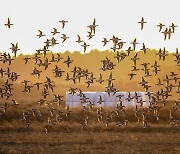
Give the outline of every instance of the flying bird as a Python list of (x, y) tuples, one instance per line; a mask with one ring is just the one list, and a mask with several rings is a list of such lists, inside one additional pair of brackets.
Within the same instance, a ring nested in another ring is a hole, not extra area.
[(168, 32), (168, 28), (167, 28), (162, 32), (160, 32), (164, 34), (164, 40), (166, 40)]
[(104, 47), (109, 41), (108, 42), (107, 38), (103, 38), (103, 41), (101, 41), (103, 44)]
[(70, 38), (68, 37), (64, 34), (63, 33), (61, 38), (63, 39), (62, 43), (63, 43), (67, 40), (66, 39)]
[(136, 39), (136, 37), (133, 42), (130, 43), (133, 45), (133, 49), (135, 52), (136, 45), (139, 44)]
[(175, 29), (175, 28), (178, 26), (174, 25), (174, 23), (172, 23), (171, 26), (168, 26), (172, 28), (172, 33), (174, 33)]
[(39, 33), (37, 36), (40, 38), (47, 35), (43, 34), (43, 33), (40, 29), (39, 31), (38, 29)]
[(142, 49), (139, 50), (142, 50), (144, 53), (145, 55), (148, 48), (146, 48), (144, 42), (143, 45)]
[(59, 21), (62, 25), (62, 29), (64, 29), (66, 23), (68, 23), (68, 21), (62, 20), (60, 21)]
[(13, 24), (11, 23), (9, 17), (8, 20), (7, 24), (3, 24), (6, 26), (8, 26), (9, 30)]
[(96, 25), (96, 19), (94, 18), (93, 24), (86, 27), (90, 28), (90, 32), (92, 35), (92, 32), (95, 36), (95, 30), (98, 25)]
[(56, 34), (61, 33), (55, 28), (54, 27), (52, 32), (50, 32), (54, 35), (53, 36)]
[(159, 32), (161, 32), (163, 26), (166, 26), (161, 23), (160, 23), (156, 26), (159, 27)]
[(88, 46), (85, 42), (83, 43), (85, 44), (81, 45), (84, 49), (84, 53), (85, 53), (87, 48), (89, 45)]
[(79, 43), (84, 42), (80, 39), (82, 38), (78, 35), (77, 36), (78, 38), (76, 42)]
[(127, 50), (124, 51), (127, 51), (129, 57), (131, 51), (134, 51), (130, 49), (132, 48), (130, 47), (129, 46)]
[(144, 24), (148, 22), (145, 22), (143, 16), (140, 22), (137, 22), (141, 24), (141, 30), (143, 30)]

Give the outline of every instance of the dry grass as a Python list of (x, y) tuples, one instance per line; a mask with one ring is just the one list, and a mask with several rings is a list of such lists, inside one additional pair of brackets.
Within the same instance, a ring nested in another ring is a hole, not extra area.
[(97, 153), (117, 153), (117, 154), (121, 153), (125, 154), (126, 153), (153, 153), (151, 154), (160, 153), (180, 153), (180, 141), (179, 143), (180, 138), (179, 133), (173, 133), (169, 132), (165, 133), (157, 133), (151, 132), (153, 133), (127, 132), (87, 132), (65, 133), (61, 132), (59, 133), (55, 132), (46, 134), (40, 133), (34, 132), (36, 133), (1, 133), (0, 147), (0, 153), (19, 153), (17, 154), (24, 153), (59, 153), (88, 153), (92, 154)]
[[(168, 131), (175, 132), (180, 130), (177, 127), (170, 125), (171, 120), (169, 118), (169, 112), (170, 108), (173, 112), (174, 119), (180, 119), (179, 108), (177, 111), (173, 111), (173, 108), (174, 102), (167, 102), (167, 106), (160, 109), (159, 113), (160, 117), (158, 122), (154, 115), (153, 111), (146, 113), (148, 125), (147, 129), (143, 129), (142, 120), (138, 123), (136, 118), (134, 114), (135, 114), (135, 107), (131, 107), (124, 108), (126, 115), (125, 119), (129, 120), (128, 121), (128, 125), (119, 127), (117, 125), (118, 122), (123, 122), (124, 118), (121, 111), (119, 112), (119, 116), (116, 116), (109, 121), (109, 127), (106, 127), (104, 121), (108, 115), (110, 115), (114, 108), (103, 108), (103, 113), (104, 117), (99, 123), (97, 120), (97, 115), (96, 110), (98, 109), (94, 107), (92, 110), (83, 111), (82, 108), (70, 108), (71, 111), (68, 117), (65, 116), (66, 109), (63, 107), (54, 106), (55, 110), (53, 116), (51, 116), (49, 111), (53, 106), (39, 106), (30, 104), (22, 105), (14, 107), (9, 107), (0, 120), (0, 131), (3, 132), (44, 132), (44, 128), (47, 123), (48, 117), (51, 117), (52, 120), (55, 121), (58, 111), (63, 111), (62, 116), (63, 120), (60, 122), (56, 121), (54, 126), (48, 130), (51, 132), (66, 132), (66, 127), (69, 126), (72, 132), (77, 132), (82, 131), (82, 122), (85, 115), (89, 116), (88, 124), (83, 131), (92, 132), (110, 131), (115, 132), (123, 131), (126, 132), (166, 132)], [(26, 123), (21, 121), (22, 117), (22, 113), (32, 109), (36, 109), (35, 116), (31, 114), (28, 115), (28, 121), (30, 121), (30, 125), (27, 129)], [(139, 113), (141, 114), (143, 110), (147, 111), (147, 108), (139, 107)], [(42, 117), (38, 114), (37, 110), (41, 110), (42, 114)], [(158, 105), (161, 106), (161, 104)]]

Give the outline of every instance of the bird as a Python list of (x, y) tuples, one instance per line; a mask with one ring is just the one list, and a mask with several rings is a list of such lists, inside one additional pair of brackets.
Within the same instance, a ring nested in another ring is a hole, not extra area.
[(22, 59), (26, 62), (24, 63), (27, 64), (28, 60), (32, 59), (30, 57), (26, 57)]
[(113, 36), (110, 40), (112, 40), (113, 44), (113, 48), (115, 48), (115, 50), (118, 43), (118, 41), (122, 40), (114, 35)]
[(136, 66), (136, 61), (140, 59), (138, 57), (137, 59), (138, 53), (136, 53), (134, 57), (130, 59), (134, 62), (134, 66)]
[(82, 38), (78, 35), (77, 34), (78, 40), (75, 42), (79, 43), (84, 42), (80, 39)]
[(96, 18), (95, 19), (94, 17), (93, 24), (86, 27), (90, 28), (90, 33), (95, 35), (95, 30), (98, 25), (96, 25)]
[(12, 106), (16, 106), (20, 104), (16, 103), (18, 102), (13, 99), (12, 100)]
[(145, 80), (142, 76), (142, 79), (140, 83), (138, 83), (142, 85), (140, 86), (144, 86), (149, 82), (145, 81)]
[(85, 44), (81, 45), (84, 49), (84, 53), (85, 53), (87, 48), (89, 45), (84, 42), (84, 43)]
[(10, 57), (12, 56), (8, 53), (7, 62), (8, 60), (9, 65), (11, 65), (11, 63), (14, 59)]
[(41, 48), (40, 51), (42, 51), (45, 59), (46, 56), (46, 53), (49, 51), (47, 46), (44, 46), (42, 50)]
[(74, 84), (76, 84), (76, 80), (77, 78), (75, 72), (72, 77), (69, 79), (72, 80)]
[(133, 97), (131, 97), (131, 93), (129, 92), (128, 93), (128, 97), (124, 99), (126, 100), (129, 101), (131, 101), (132, 98), (133, 100)]
[(39, 83), (37, 82), (33, 85), (37, 86), (37, 90), (41, 89), (40, 88), (40, 85), (42, 85), (42, 83)]
[(166, 40), (168, 32), (168, 28), (167, 28), (162, 32), (160, 32), (164, 34), (164, 40)]
[(43, 71), (39, 71), (36, 67), (34, 67), (32, 72), (31, 75), (37, 75), (38, 77), (39, 79), (40, 77), (40, 73)]
[(52, 47), (57, 44), (59, 44), (55, 38), (53, 36), (51, 40), (51, 45)]
[(57, 32), (59, 31), (55, 28), (54, 27), (52, 32), (50, 32), (54, 35), (53, 36), (61, 32)]
[(139, 50), (141, 50), (145, 53), (143, 54), (146, 54), (148, 48), (146, 48), (144, 42), (143, 45), (142, 49)]
[(114, 53), (118, 48), (115, 46), (111, 47), (112, 50), (113, 48)]
[(170, 27), (167, 32), (168, 36), (169, 41), (170, 40), (172, 31)]
[(131, 66), (134, 68), (130, 71), (139, 71), (139, 69), (135, 66)]
[(56, 62), (54, 54), (52, 53), (50, 62)]
[(101, 84), (101, 83), (105, 81), (102, 79), (102, 74), (100, 74), (99, 77), (99, 79), (95, 81), (98, 82)]
[(44, 104), (46, 101), (45, 99), (41, 99), (38, 101), (37, 102), (40, 106)]
[(89, 40), (95, 36), (95, 35), (90, 32), (88, 32), (88, 36), (87, 34), (88, 40)]
[(171, 25), (172, 26), (168, 26), (172, 28), (172, 33), (176, 32), (175, 31), (176, 26), (177, 27), (173, 22)]
[(176, 49), (176, 53), (172, 53), (174, 54), (172, 55), (176, 57), (176, 61), (180, 56), (178, 49), (177, 47)]
[(0, 68), (0, 74), (2, 79), (4, 75), (4, 71), (5, 72), (7, 71), (3, 70), (3, 68)]
[(97, 103), (100, 104), (101, 104), (105, 101), (101, 99), (103, 98), (101, 97), (103, 96), (99, 95), (99, 99)]
[(150, 67), (156, 68), (160, 67), (157, 63), (157, 61), (155, 59), (154, 65), (153, 65)]
[(8, 20), (7, 24), (3, 24), (6, 26), (10, 29), (13, 24), (11, 23), (9, 17)]
[(66, 63), (69, 69), (70, 64), (74, 61), (72, 60), (71, 59), (69, 55), (67, 58), (68, 59), (64, 61), (65, 65)]
[(12, 53), (14, 53), (15, 58), (17, 55), (17, 51), (21, 49), (18, 48), (18, 42), (15, 44), (11, 43), (12, 47), (9, 49), (12, 49)]
[(57, 57), (55, 58), (57, 62), (58, 64), (60, 60), (64, 58), (62, 57), (61, 57), (60, 53), (57, 53)]
[(130, 43), (133, 44), (133, 49), (135, 52), (136, 45), (139, 44), (136, 39), (136, 37), (133, 42)]
[(130, 47), (129, 46), (127, 50), (124, 50), (128, 52), (128, 56), (129, 56), (131, 51), (134, 51), (130, 49), (132, 48)]
[[(48, 49), (51, 45), (52, 47), (50, 39), (48, 39), (43, 43), (45, 43), (45, 47)], [(39, 51), (41, 51), (40, 49)]]
[(63, 33), (61, 38), (63, 39), (62, 42), (63, 44), (66, 40), (66, 39), (70, 38), (68, 37), (64, 34)]
[(160, 23), (156, 26), (159, 27), (159, 32), (161, 32), (163, 26), (166, 26), (161, 23)]
[(140, 22), (137, 22), (141, 24), (141, 30), (143, 30), (144, 24), (148, 22), (145, 22), (143, 17), (142, 17)]
[(106, 39), (108, 38), (103, 38), (103, 41), (101, 41), (103, 44), (104, 47), (108, 42), (111, 42)]
[(158, 82), (154, 85), (160, 86), (164, 85), (161, 81), (160, 77), (159, 79), (158, 77)]
[(110, 85), (114, 79), (115, 80), (116, 79), (112, 78), (112, 71), (109, 75), (108, 79), (106, 79), (106, 82), (107, 80)]
[(77, 92), (75, 90), (78, 88), (74, 88), (70, 87), (69, 92), (70, 90), (69, 94), (71, 94), (72, 96)]
[(117, 43), (118, 47), (119, 50), (123, 48), (123, 47), (126, 42), (121, 41)]
[(68, 23), (68, 21), (64, 20), (60, 20), (62, 21), (58, 21), (62, 24), (62, 29), (64, 29), (66, 23)]
[(142, 70), (146, 72), (146, 71), (150, 71), (149, 70), (147, 66), (151, 63), (143, 63), (141, 64), (144, 68), (140, 70)]
[(40, 38), (47, 35), (43, 34), (43, 33), (40, 29), (39, 31), (38, 29), (39, 33), (37, 36)]
[(180, 102), (176, 101), (175, 102), (175, 106), (173, 106), (174, 110), (175, 111), (179, 109), (180, 107), (180, 105), (178, 103)]
[(127, 75), (130, 76), (130, 81), (136, 74), (135, 73), (131, 73)]
[(163, 51), (162, 53), (161, 51), (161, 57), (163, 58), (163, 62), (168, 54), (166, 54), (166, 51), (164, 46)]
[(118, 63), (120, 62), (120, 55), (118, 51), (117, 50), (116, 56), (113, 58), (116, 58)]

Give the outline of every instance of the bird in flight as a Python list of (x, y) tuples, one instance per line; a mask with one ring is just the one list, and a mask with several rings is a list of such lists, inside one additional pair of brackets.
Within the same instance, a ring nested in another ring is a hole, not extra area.
[(174, 33), (175, 29), (177, 26), (175, 25), (174, 24), (173, 22), (171, 26), (168, 26), (172, 28), (172, 33)]
[(137, 22), (141, 24), (141, 31), (143, 28), (145, 23), (148, 23), (146, 22), (145, 22), (143, 17), (142, 17), (140, 22)]
[(62, 29), (64, 29), (66, 23), (68, 23), (68, 21), (62, 20), (58, 22), (62, 23)]
[(76, 36), (78, 36), (78, 40), (75, 42), (79, 43), (84, 42), (80, 39), (82, 38), (78, 35)]
[(52, 32), (50, 32), (54, 35), (53, 36), (56, 34), (61, 33), (55, 28), (54, 27)]
[(109, 42), (111, 42), (106, 39), (108, 38), (103, 38), (103, 41), (100, 42), (103, 42), (103, 46), (104, 46)]
[(86, 49), (89, 45), (88, 46), (85, 42), (83, 43), (85, 44), (81, 45), (84, 49), (84, 54), (86, 50)]
[(43, 34), (43, 33), (40, 29), (39, 31), (38, 29), (39, 33), (37, 36), (40, 38), (47, 35)]
[(95, 30), (98, 25), (96, 25), (96, 19), (94, 18), (93, 24), (86, 27), (90, 28), (90, 32), (92, 35), (92, 32), (95, 36)]
[(70, 38), (68, 37), (64, 34), (63, 33), (61, 38), (63, 39), (62, 42), (62, 43), (66, 41), (66, 39)]
[(160, 24), (156, 26), (159, 27), (159, 32), (161, 32), (163, 26), (166, 26), (161, 23), (158, 23)]
[(136, 37), (133, 42), (130, 43), (133, 45), (133, 49), (135, 52), (136, 45), (139, 44), (136, 39)]
[(11, 23), (9, 18), (8, 17), (8, 22), (5, 24), (3, 25), (8, 26), (9, 30), (13, 24)]

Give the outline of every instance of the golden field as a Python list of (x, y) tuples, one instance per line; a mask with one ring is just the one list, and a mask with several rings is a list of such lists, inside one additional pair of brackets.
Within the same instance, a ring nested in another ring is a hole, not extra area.
[[(133, 63), (130, 59), (138, 52), (133, 52), (123, 60), (118, 63), (114, 57), (116, 53), (109, 51), (103, 51), (93, 50), (89, 53), (83, 55), (78, 52), (69, 53), (71, 52), (60, 53), (63, 58), (59, 63), (51, 63), (45, 71), (43, 67), (38, 67), (32, 59), (25, 65), (22, 59), (25, 57), (33, 58), (33, 55), (20, 55), (13, 61), (11, 65), (0, 63), (2, 68), (6, 70), (8, 66), (11, 70), (21, 75), (18, 80), (13, 82), (12, 91), (13, 96), (8, 99), (0, 98), (0, 106), (2, 107), (5, 101), (9, 106), (7, 110), (0, 119), (0, 153), (87, 153), (159, 153), (180, 153), (180, 128), (171, 124), (172, 122), (169, 117), (170, 110), (173, 110), (173, 119), (180, 120), (180, 109), (174, 110), (175, 100), (179, 99), (180, 95), (176, 92), (178, 88), (174, 87), (171, 93), (171, 96), (167, 100), (165, 108), (161, 101), (156, 104), (161, 108), (158, 112), (159, 116), (159, 120), (157, 120), (153, 110), (149, 112), (149, 108), (139, 107), (139, 113), (141, 118), (143, 112), (146, 112), (147, 122), (147, 128), (143, 128), (143, 123), (142, 119), (138, 122), (135, 116), (135, 107), (123, 108), (126, 114), (125, 119), (122, 112), (109, 121), (108, 128), (105, 119), (116, 109), (112, 108), (103, 108), (103, 117), (98, 123), (97, 118), (97, 107), (83, 111), (82, 108), (70, 108), (70, 112), (68, 118), (66, 115), (65, 101), (66, 103), (65, 93), (68, 92), (70, 87), (79, 88), (83, 91), (105, 91), (105, 86), (107, 86), (107, 81), (101, 84), (94, 82), (88, 89), (83, 77), (80, 83), (73, 84), (73, 81), (65, 81), (66, 72), (72, 77), (72, 71), (75, 66), (87, 69), (94, 74), (97, 79), (101, 73), (105, 81), (111, 72), (116, 81), (113, 81), (115, 87), (120, 91), (145, 91), (139, 83), (144, 75), (142, 63), (150, 63), (148, 67), (152, 76), (145, 78), (150, 86), (149, 91), (155, 93), (159, 90), (165, 89), (165, 86), (159, 86), (155, 85), (159, 77), (162, 81), (171, 72), (177, 73), (179, 78), (180, 72), (179, 67), (174, 60), (173, 53), (169, 53), (165, 61), (159, 59), (156, 50), (148, 50), (146, 55), (141, 50), (138, 54), (137, 68), (140, 69), (131, 81), (128, 75), (132, 70)], [(36, 102), (42, 98), (41, 93), (43, 88), (41, 85), (39, 91), (33, 86), (31, 93), (22, 93), (23, 87), (22, 81), (26, 79), (30, 81), (29, 86), (37, 82), (45, 82), (45, 77), (49, 77), (55, 84), (54, 92), (50, 92), (50, 94), (47, 98), (47, 104), (41, 106)], [(99, 70), (102, 66), (102, 62), (107, 56), (115, 65), (115, 69), (105, 71)], [(62, 106), (52, 103), (53, 94), (57, 94), (64, 96)], [(64, 71), (62, 78), (55, 78), (52, 71), (56, 65)], [(161, 71), (155, 76), (151, 67), (156, 60), (157, 61)], [(31, 75), (34, 66), (42, 71), (40, 79), (35, 76)], [(54, 122), (52, 127), (48, 129), (48, 133), (45, 133), (45, 127), (48, 122), (48, 117)], [(69, 55), (73, 61), (69, 68), (63, 63), (67, 58)], [(23, 112), (28, 112), (28, 124), (22, 120), (23, 116)], [(82, 124), (85, 116), (88, 116), (88, 124), (82, 130)], [(56, 122), (56, 116), (62, 110), (62, 121)], [(128, 125), (117, 126), (118, 122), (123, 122), (124, 119), (128, 120)], [(0, 78), (0, 88), (8, 78), (5, 75), (3, 78)], [(10, 105), (13, 98), (20, 104), (16, 106)], [(170, 83), (176, 86), (180, 80), (176, 83), (172, 79)], [(48, 60), (50, 60), (52, 53), (47, 53)], [(53, 115), (49, 112), (53, 108), (54, 110)], [(66, 131), (68, 126), (71, 131)], [(44, 60), (43, 55), (41, 55), (41, 59)], [(42, 112), (41, 117), (38, 111)], [(32, 115), (32, 110), (36, 111)], [(55, 57), (57, 53), (53, 53)], [(0, 110), (3, 111), (3, 107)]]
[[(149, 71), (152, 76), (148, 77), (145, 77), (145, 80), (149, 82), (148, 85), (150, 85), (149, 91), (156, 93), (159, 90), (164, 89), (165, 86), (156, 86), (158, 79), (164, 80), (166, 75), (170, 75), (170, 72), (174, 72), (179, 74), (180, 67), (176, 64), (175, 60), (175, 56), (173, 56), (173, 53), (169, 53), (166, 57), (165, 61), (159, 59), (158, 55), (155, 54), (159, 52), (156, 50), (148, 50), (146, 55), (142, 51), (136, 52), (133, 52), (123, 60), (118, 63), (114, 57), (116, 53), (108, 50), (101, 52), (95, 49), (90, 52), (91, 53), (82, 54), (76, 51), (72, 53), (68, 51), (59, 54), (64, 58), (58, 63), (55, 62), (50, 64), (46, 71), (43, 67), (38, 67), (33, 59), (30, 59), (27, 64), (22, 60), (25, 57), (29, 57), (31, 58), (35, 55), (20, 55), (16, 58), (15, 58), (10, 66), (6, 62), (5, 64), (1, 63), (1, 67), (6, 70), (8, 66), (12, 71), (13, 71), (21, 75), (17, 81), (13, 82), (14, 86), (16, 90), (13, 91), (14, 95), (11, 97), (20, 102), (33, 102), (38, 100), (42, 91), (37, 91), (35, 87), (32, 88), (31, 93), (22, 93), (23, 87), (22, 81), (29, 80), (31, 85), (37, 82), (44, 82), (47, 77), (51, 78), (51, 80), (55, 82), (56, 87), (54, 89), (54, 93), (64, 96), (70, 87), (79, 88), (83, 91), (105, 91), (105, 86), (107, 86), (107, 82), (104, 82), (101, 84), (94, 82), (88, 89), (84, 78), (82, 78), (80, 83), (77, 82), (75, 85), (72, 80), (70, 81), (65, 81), (66, 73), (69, 73), (70, 77), (74, 74), (71, 72), (75, 66), (79, 67), (83, 69), (88, 69), (89, 72), (93, 72), (95, 78), (98, 79), (100, 72), (102, 75), (104, 80), (106, 80), (111, 72), (113, 76), (116, 80), (112, 82), (119, 91), (145, 91), (143, 87), (138, 83), (141, 81), (141, 77), (145, 75), (143, 68), (142, 63), (151, 63), (148, 65)], [(138, 52), (138, 58), (141, 58), (137, 62), (137, 68), (141, 70), (134, 73), (138, 74), (130, 81), (128, 74), (132, 72), (133, 61), (131, 59)], [(116, 65), (113, 70), (109, 70), (103, 71), (99, 69), (103, 66), (101, 60), (107, 59), (105, 58), (107, 57)], [(61, 78), (56, 78), (52, 72), (55, 67), (56, 64), (61, 70), (65, 71)], [(38, 80), (38, 76), (30, 75), (35, 65), (38, 70), (42, 71), (41, 76)], [(160, 64), (160, 70), (155, 77), (152, 66), (156, 60), (159, 66)], [(167, 99), (170, 100), (175, 100), (179, 98), (179, 94), (176, 93), (177, 89), (175, 86), (172, 92), (172, 96)], [(63, 63), (67, 58), (69, 55), (73, 61), (69, 68)], [(50, 62), (51, 58), (52, 52), (48, 52), (47, 56)], [(0, 79), (0, 86), (6, 79), (6, 77)], [(50, 100), (53, 98), (51, 94), (46, 100)], [(43, 54), (41, 57), (42, 61), (44, 60)], [(173, 81), (169, 82), (174, 85)], [(55, 57), (56, 57), (56, 53), (53, 53)]]

